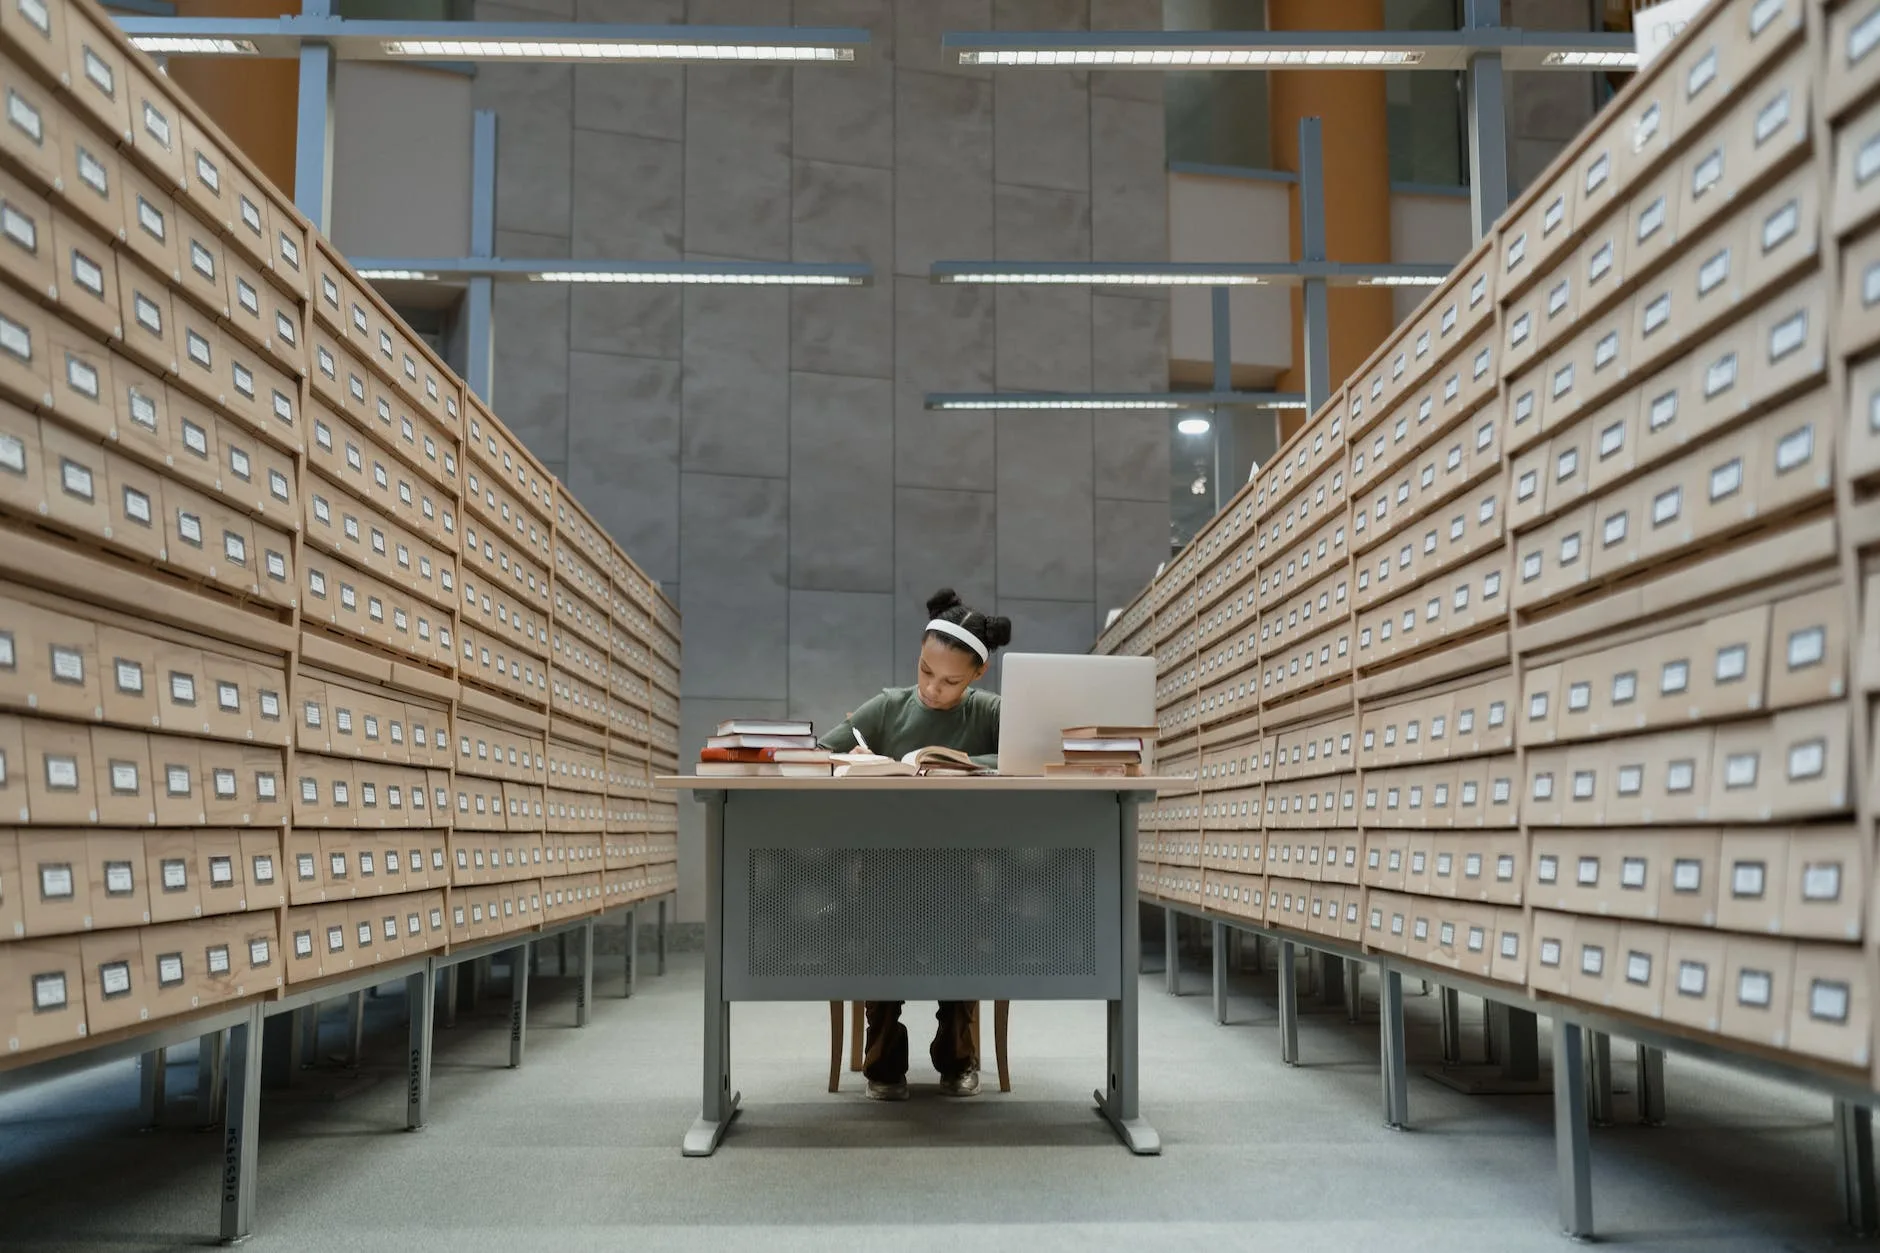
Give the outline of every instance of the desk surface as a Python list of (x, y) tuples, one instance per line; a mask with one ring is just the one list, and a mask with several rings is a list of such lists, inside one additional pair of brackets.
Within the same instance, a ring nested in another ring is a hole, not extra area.
[(1153, 793), (1161, 789), (1183, 786), (1188, 780), (1159, 777), (1023, 776), (906, 776), (814, 777), (746, 776), (706, 777), (682, 776), (660, 776), (653, 781), (658, 788), (692, 791), (917, 791)]

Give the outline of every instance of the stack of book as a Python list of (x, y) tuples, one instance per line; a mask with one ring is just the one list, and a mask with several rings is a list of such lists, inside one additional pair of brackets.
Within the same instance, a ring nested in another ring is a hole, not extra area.
[(1064, 729), (1062, 744), (1063, 762), (1045, 765), (1047, 775), (1073, 775), (1103, 777), (1141, 777), (1145, 755), (1152, 751), (1157, 731), (1154, 727), (1079, 726)]
[(818, 745), (811, 722), (735, 719), (720, 723), (701, 752), (696, 774), (701, 777), (830, 777), (834, 771), (832, 754)]

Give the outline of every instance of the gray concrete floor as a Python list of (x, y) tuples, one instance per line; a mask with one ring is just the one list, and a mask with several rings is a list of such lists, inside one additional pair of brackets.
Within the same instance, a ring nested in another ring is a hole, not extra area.
[[(1101, 1005), (1015, 1004), (1011, 1018), (1014, 1093), (950, 1103), (917, 1068), (914, 1101), (894, 1106), (866, 1102), (850, 1074), (840, 1095), (826, 1094), (827, 1010), (821, 1005), (742, 1005), (733, 1011), (734, 1075), (745, 1109), (716, 1159), (682, 1160), (678, 1140), (697, 1110), (701, 962), (683, 955), (663, 980), (644, 975), (634, 1000), (618, 1000), (620, 966), (606, 963), (593, 1025), (573, 1030), (572, 983), (542, 976), (534, 985), (527, 1065), (507, 1071), (506, 995), (438, 1035), (431, 1126), (403, 1131), (402, 997), (373, 1001), (373, 1041), (361, 1074), (314, 1073), (296, 1092), (264, 1095), (257, 1250), (707, 1250), (1200, 1248), (1515, 1253), (1558, 1249), (1550, 1099), (1463, 1097), (1416, 1075), (1408, 1133), (1380, 1127), (1374, 982), (1359, 1027), (1338, 1010), (1306, 1014), (1298, 1069), (1279, 1063), (1273, 975), (1235, 975), (1231, 1026), (1214, 1025), (1205, 969), (1196, 961), (1180, 999), (1164, 996), (1160, 973), (1142, 977), (1143, 1110), (1166, 1141), (1160, 1159), (1131, 1159), (1090, 1107), (1104, 1059)], [(1593, 1134), (1597, 1221), (1605, 1238), (1631, 1248), (1687, 1251), (1822, 1250), (1854, 1243), (1839, 1232), (1828, 1101), (1673, 1057), (1667, 1069), (1671, 1126), (1633, 1126), (1630, 1096), (1618, 1097), (1620, 1124)], [(193, 1073), (179, 1049), (170, 1075), (180, 1129), (137, 1130), (135, 1068), (122, 1064), (0, 1099), (0, 1250), (158, 1250), (206, 1245), (217, 1218), (219, 1138), (187, 1128)], [(1409, 1000), (1411, 1059), (1434, 1066), (1438, 1055), (1435, 997)], [(926, 1009), (910, 1005), (916, 1059), (924, 1060)], [(1631, 1049), (1614, 1047), (1619, 1083), (1631, 1086)], [(331, 1018), (324, 1043), (336, 1049), (342, 1020)]]

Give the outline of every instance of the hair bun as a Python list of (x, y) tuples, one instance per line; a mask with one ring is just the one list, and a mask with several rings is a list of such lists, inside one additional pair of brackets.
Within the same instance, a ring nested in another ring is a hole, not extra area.
[(925, 603), (930, 618), (937, 618), (946, 612), (963, 606), (963, 600), (954, 589), (947, 587), (936, 591)]
[(1008, 617), (987, 615), (985, 619), (984, 636), (985, 640), (991, 648), (996, 649), (1008, 646), (1012, 638), (1012, 624)]

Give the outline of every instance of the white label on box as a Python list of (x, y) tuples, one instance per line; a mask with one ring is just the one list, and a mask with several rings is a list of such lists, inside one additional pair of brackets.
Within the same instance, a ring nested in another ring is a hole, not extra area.
[(250, 957), (251, 967), (262, 967), (268, 965), (271, 960), (271, 943), (266, 937), (250, 940)]
[(219, 707), (224, 710), (239, 712), (240, 708), (240, 689), (236, 684), (227, 682), (217, 682), (217, 697)]
[(1603, 369), (1617, 357), (1619, 340), (1617, 331), (1611, 331), (1596, 343), (1594, 358), (1595, 370)]
[(230, 953), (227, 945), (217, 945), (209, 948), (207, 954), (207, 964), (208, 972), (212, 975), (220, 975), (227, 974), (231, 971)]
[(13, 124), (26, 134), (37, 144), (43, 142), (43, 124), (38, 110), (9, 88), (8, 95), (8, 115)]
[(1776, 456), (1776, 465), (1779, 473), (1785, 473), (1805, 463), (1811, 458), (1813, 449), (1813, 424), (1802, 427), (1784, 437), (1777, 447)]
[(104, 964), (100, 968), (102, 994), (108, 999), (128, 994), (132, 988), (128, 962), (118, 961)]
[(168, 891), (184, 890), (187, 886), (187, 863), (180, 859), (168, 859), (161, 864), (161, 881), (163, 890)]
[(1544, 570), (1543, 558), (1539, 552), (1527, 554), (1523, 559), (1522, 573), (1524, 581), (1531, 581), (1540, 577)]
[(1791, 747), (1788, 754), (1788, 780), (1794, 781), (1819, 777), (1825, 772), (1826, 739), (1816, 738)]
[(237, 793), (235, 772), (231, 770), (218, 768), (213, 771), (213, 786), (215, 794), (218, 799), (233, 799)]
[(44, 760), (46, 784), (49, 790), (62, 791), (77, 791), (79, 784), (76, 757), (67, 755), (47, 755)]
[(36, 1012), (46, 1012), (65, 1008), (67, 1001), (66, 979), (63, 973), (36, 974), (33, 978), (34, 1008)]
[(1538, 882), (1554, 884), (1558, 879), (1558, 859), (1551, 855), (1543, 855), (1537, 859), (1536, 872)]
[(1541, 965), (1548, 967), (1559, 967), (1562, 958), (1561, 945), (1557, 939), (1546, 938), (1541, 941), (1539, 957)]
[(24, 443), (18, 437), (8, 434), (0, 433), (0, 468), (21, 474), (26, 473)]
[(1567, 707), (1570, 712), (1581, 712), (1590, 707), (1590, 683), (1581, 681), (1569, 685)]
[(1818, 979), (1812, 981), (1810, 997), (1810, 1016), (1818, 1020), (1844, 1023), (1848, 1017), (1850, 998), (1850, 986), (1844, 982)]
[(1548, 301), (1548, 312), (1550, 317), (1556, 315), (1567, 307), (1570, 299), (1570, 281), (1563, 279), (1550, 291)]
[(1508, 245), (1506, 260), (1506, 269), (1511, 272), (1521, 264), (1525, 258), (1527, 236), (1525, 232), (1515, 237)]
[(1748, 1007), (1767, 1008), (1771, 1003), (1773, 982), (1771, 974), (1765, 971), (1745, 969), (1738, 972), (1737, 1000), (1739, 1004)]
[(1596, 886), (1599, 878), (1599, 859), (1595, 857), (1582, 857), (1578, 859), (1577, 870), (1577, 883), (1582, 886)]
[(1732, 682), (1744, 678), (1747, 668), (1747, 645), (1735, 645), (1720, 649), (1717, 655), (1715, 670), (1715, 678), (1718, 683)]
[(265, 854), (253, 856), (252, 863), (252, 878), (257, 883), (272, 883), (275, 877), (273, 856)]
[(1688, 759), (1668, 763), (1666, 788), (1668, 793), (1679, 794), (1690, 792), (1694, 789), (1695, 769), (1695, 761)]
[(1614, 676), (1612, 687), (1611, 702), (1616, 705), (1629, 703), (1636, 697), (1636, 672), (1628, 671)]
[(1460, 804), (1465, 807), (1472, 807), (1477, 803), (1479, 795), (1479, 786), (1474, 780), (1461, 783), (1460, 794)]
[(1709, 498), (1713, 503), (1739, 491), (1743, 481), (1743, 470), (1741, 458), (1737, 457), (1712, 470), (1709, 480)]
[(1724, 172), (1723, 150), (1719, 147), (1713, 150), (1693, 168), (1691, 183), (1691, 195), (1694, 200), (1699, 199), (1721, 180)]
[(1776, 133), (1790, 118), (1791, 108), (1789, 88), (1784, 87), (1777, 96), (1758, 111), (1754, 131), (1754, 144), (1758, 147)]
[(1798, 311), (1772, 329), (1770, 336), (1768, 355), (1771, 362), (1778, 361), (1801, 346), (1805, 342), (1807, 329), (1807, 310)]
[(140, 788), (139, 772), (135, 763), (119, 762), (110, 763), (111, 785), (113, 792), (128, 795), (137, 793)]
[(186, 448), (200, 457), (207, 457), (206, 433), (204, 429), (186, 419), (182, 420), (183, 438)]
[(1666, 663), (1662, 668), (1660, 686), (1661, 694), (1672, 694), (1685, 691), (1688, 687), (1689, 663), (1683, 659)]
[(357, 924), (357, 940), (360, 948), (368, 947), (374, 942), (370, 923), (363, 921)]
[(55, 680), (70, 683), (84, 683), (84, 667), (82, 654), (76, 650), (55, 645), (51, 650), (52, 673)]
[(192, 791), (192, 781), (190, 771), (184, 766), (171, 765), (166, 768), (166, 793), (174, 797), (188, 797)]
[(61, 478), (63, 489), (69, 494), (89, 501), (94, 499), (94, 478), (91, 470), (68, 459), (61, 458)]
[(95, 261), (81, 253), (74, 251), (71, 256), (71, 271), (74, 281), (80, 286), (95, 296), (102, 296), (104, 289), (104, 272)]
[(303, 959), (310, 958), (313, 953), (313, 946), (310, 931), (295, 932), (294, 941), (294, 950), (296, 959)]
[(107, 893), (114, 896), (130, 894), (135, 890), (134, 872), (131, 864), (127, 862), (108, 862), (105, 868), (105, 885)]
[(1663, 525), (1677, 519), (1681, 512), (1681, 488), (1673, 487), (1655, 497), (1653, 503), (1653, 525)]
[(1596, 787), (1596, 771), (1576, 771), (1573, 776), (1572, 785), (1572, 795), (1575, 800), (1588, 800), (1594, 796)]
[(1704, 393), (1708, 400), (1733, 386), (1737, 377), (1737, 358), (1735, 352), (1730, 352), (1706, 369)]
[(1763, 862), (1739, 862), (1734, 865), (1732, 873), (1732, 895), (1738, 898), (1759, 899), (1764, 895), (1766, 882), (1766, 868)]
[(1629, 513), (1625, 510), (1621, 510), (1606, 519), (1602, 526), (1602, 544), (1607, 548), (1624, 541), (1629, 529)]
[(1708, 259), (1699, 269), (1697, 289), (1700, 297), (1706, 296), (1729, 277), (1731, 262), (1731, 250), (1727, 246)]
[[(1846, 63), (1850, 68), (1859, 62), (1880, 43), (1880, 10), (1875, 10), (1849, 30), (1846, 46)], [(1776, 0), (1761, 0), (1752, 16), (1771, 6)], [(1764, 23), (1773, 18), (1774, 12), (1764, 18)]]
[(1575, 371), (1574, 364), (1570, 362), (1554, 372), (1551, 384), (1551, 397), (1558, 400), (1573, 388), (1574, 383)]
[(174, 703), (193, 705), (196, 699), (194, 680), (190, 675), (172, 672), (170, 680), (171, 698)]
[(1807, 864), (1804, 869), (1802, 894), (1805, 901), (1838, 901), (1840, 897), (1841, 864), (1837, 862)]
[(1790, 633), (1787, 648), (1787, 663), (1790, 670), (1800, 669), (1820, 663), (1825, 655), (1825, 627), (1810, 627)]
[(252, 477), (252, 469), (250, 457), (245, 451), (239, 448), (231, 447), (229, 456), (231, 471), (246, 482)]
[(344, 930), (342, 926), (335, 925), (328, 927), (327, 940), (329, 951), (334, 952), (342, 951), (344, 947)]
[(343, 607), (349, 610), (357, 610), (357, 599), (356, 590), (350, 585), (341, 583), (340, 599)]
[(1752, 751), (1743, 753), (1730, 754), (1726, 757), (1725, 770), (1725, 785), (1727, 789), (1739, 789), (1753, 787), (1757, 780), (1760, 752)]
[(70, 864), (42, 865), (40, 869), (40, 893), (43, 900), (64, 900), (72, 898), (74, 894), (74, 876)]
[(200, 519), (194, 515), (180, 510), (178, 516), (178, 532), (185, 541), (200, 546), (202, 535)]
[(124, 512), (128, 519), (148, 526), (152, 520), (152, 505), (149, 497), (140, 491), (127, 486), (123, 491)]
[(1536, 721), (1545, 718), (1548, 712), (1550, 702), (1548, 692), (1535, 692), (1530, 698), (1529, 707), (1529, 721)]
[(1582, 949), (1580, 966), (1582, 973), (1593, 976), (1603, 976), (1604, 950), (1602, 946), (1592, 945), (1584, 945)]
[(233, 883), (233, 866), (231, 858), (224, 856), (217, 856), (210, 859), (210, 876), (211, 884), (215, 886), (226, 886)]
[(1794, 235), (1799, 223), (1799, 202), (1791, 199), (1787, 204), (1765, 219), (1761, 235), (1762, 251), (1767, 254)]

